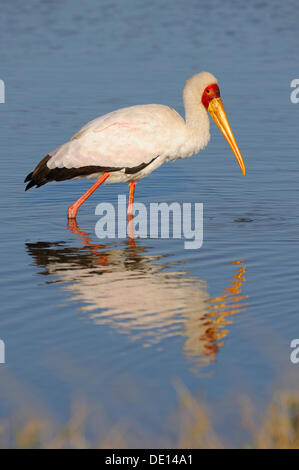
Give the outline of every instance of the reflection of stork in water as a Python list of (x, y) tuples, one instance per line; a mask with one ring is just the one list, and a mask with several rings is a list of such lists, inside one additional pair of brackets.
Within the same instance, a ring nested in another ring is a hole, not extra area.
[(70, 247), (61, 242), (53, 243), (40, 242), (32, 244), (27, 242), (27, 249), (38, 265), (46, 269), (41, 274), (55, 276), (54, 282), (63, 282), (73, 301), (79, 302), (81, 311), (97, 324), (107, 324), (121, 333), (128, 334), (131, 338), (141, 340), (144, 346), (160, 343), (167, 337), (181, 336), (185, 339), (183, 349), (185, 354), (200, 364), (213, 362), (229, 331), (228, 326), (232, 321), (231, 316), (241, 311), (246, 305), (244, 301), (245, 296), (241, 294), (245, 271), (245, 264), (241, 261), (234, 261), (237, 271), (230, 286), (218, 297), (209, 298), (206, 282), (190, 276), (185, 271), (175, 271), (174, 264), (167, 260), (167, 256), (149, 254), (147, 248), (131, 240), (104, 245), (90, 242), (89, 234), (78, 228), (75, 219), (68, 228), (81, 239), (83, 247)]

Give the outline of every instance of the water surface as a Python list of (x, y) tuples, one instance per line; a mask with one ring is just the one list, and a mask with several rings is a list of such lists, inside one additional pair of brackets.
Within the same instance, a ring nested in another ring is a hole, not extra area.
[[(239, 2), (180, 2), (94, 1), (67, 1), (31, 2), (12, 1), (1, 6), (1, 77), (6, 83), (6, 103), (1, 105), (1, 301), (0, 334), (6, 345), (6, 365), (0, 369), (3, 399), (1, 403), (2, 414), (21, 405), (20, 393), (9, 393), (6, 377), (15, 377), (22, 395), (27, 388), (63, 420), (68, 415), (71, 397), (79, 392), (103, 406), (112, 420), (126, 419), (136, 422), (154, 434), (162, 429), (164, 421), (178, 401), (173, 382), (182, 381), (191, 392), (203, 398), (215, 410), (216, 420), (223, 416), (227, 433), (238, 435), (233, 419), (237, 398), (242, 391), (263, 405), (276, 383), (292, 388), (298, 377), (298, 366), (290, 364), (290, 341), (298, 336), (298, 106), (290, 102), (290, 83), (298, 73), (298, 14), (295, 2), (248, 2), (240, 7)], [(100, 201), (117, 202), (117, 195), (127, 193), (126, 185), (108, 185), (99, 189), (80, 210), (76, 225), (67, 226), (66, 209), (91, 183), (84, 180), (51, 184), (24, 194), (23, 178), (43, 156), (67, 139), (90, 119), (123, 106), (140, 103), (165, 103), (183, 113), (181, 93), (186, 78), (202, 70), (208, 70), (218, 77), (224, 103), (247, 167), (247, 176), (243, 177), (227, 144), (215, 125), (211, 123), (211, 141), (207, 149), (190, 159), (165, 165), (136, 186), (136, 200), (143, 202), (202, 202), (204, 206), (204, 243), (200, 250), (185, 250), (181, 239), (98, 240), (93, 229), (98, 217), (93, 212)]]

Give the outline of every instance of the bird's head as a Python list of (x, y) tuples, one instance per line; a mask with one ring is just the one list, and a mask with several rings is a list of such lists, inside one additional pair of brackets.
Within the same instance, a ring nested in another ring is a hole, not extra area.
[(200, 103), (209, 113), (223, 134), (231, 148), (238, 162), (244, 176), (246, 173), (245, 164), (233, 134), (226, 115), (221, 98), (217, 80), (211, 73), (206, 72), (202, 72), (191, 78), (193, 87), (197, 89), (197, 93), (200, 98)]

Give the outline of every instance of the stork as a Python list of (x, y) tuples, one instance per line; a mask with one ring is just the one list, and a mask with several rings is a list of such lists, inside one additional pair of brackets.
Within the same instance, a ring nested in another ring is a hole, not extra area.
[(243, 159), (229, 124), (220, 96), (217, 80), (211, 73), (202, 72), (193, 76), (186, 82), (183, 92), (183, 98), (185, 110), (185, 119), (172, 108), (168, 106), (157, 104), (138, 105), (124, 108), (108, 113), (89, 122), (68, 141), (44, 157), (25, 179), (27, 190), (34, 186), (39, 187), (51, 181), (60, 181), (84, 177), (97, 179), (95, 183), (76, 201), (68, 209), (68, 219), (76, 218), (79, 208), (94, 191), (103, 183), (112, 183), (125, 182), (129, 184), (128, 215), (133, 213), (135, 185), (138, 181), (151, 173), (165, 162), (189, 157), (199, 152), (208, 144), (210, 137), (208, 112), (210, 114), (228, 142), (244, 175), (246, 171)]

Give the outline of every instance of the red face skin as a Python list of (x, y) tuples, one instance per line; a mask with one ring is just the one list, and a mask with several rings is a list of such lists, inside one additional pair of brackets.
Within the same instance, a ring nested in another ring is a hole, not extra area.
[(208, 111), (208, 108), (211, 101), (215, 98), (219, 98), (220, 96), (220, 92), (219, 88), (217, 84), (212, 84), (208, 86), (207, 86), (204, 91), (202, 95), (202, 103)]

